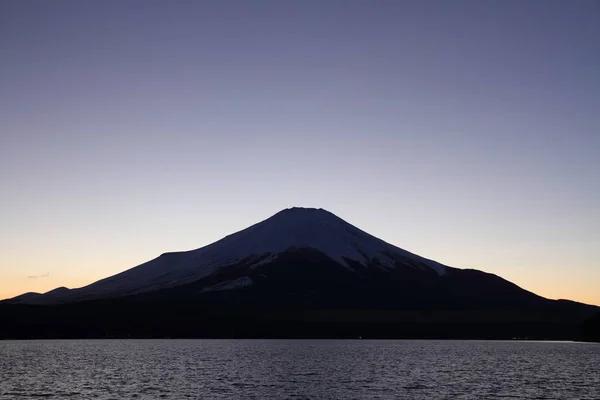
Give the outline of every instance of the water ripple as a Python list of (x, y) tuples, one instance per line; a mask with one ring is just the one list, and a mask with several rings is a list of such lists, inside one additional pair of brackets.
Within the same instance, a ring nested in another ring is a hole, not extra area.
[(66, 340), (62, 341), (0, 341), (0, 398), (4, 400), (44, 398), (92, 398), (100, 400), (131, 398), (143, 400), (156, 399), (292, 399), (296, 398), (359, 399), (365, 398), (382, 399), (559, 399), (576, 398), (584, 400), (600, 399), (600, 345), (572, 343), (455, 341), (247, 340)]

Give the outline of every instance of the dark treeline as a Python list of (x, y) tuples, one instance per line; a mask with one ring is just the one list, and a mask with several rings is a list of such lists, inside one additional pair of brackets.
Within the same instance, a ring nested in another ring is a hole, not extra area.
[(573, 322), (545, 320), (525, 320), (516, 314), (514, 319), (506, 318), (510, 313), (489, 311), (487, 318), (468, 312), (453, 314), (418, 312), (376, 311), (364, 311), (360, 312), (339, 310), (319, 311), (269, 312), (250, 311), (243, 313), (216, 313), (194, 307), (166, 308), (116, 301), (108, 303), (44, 306), (0, 305), (0, 338), (7, 339), (68, 338), (360, 338), (467, 339), (537, 339), (568, 340), (593, 339), (588, 331), (583, 332), (581, 326)]
[(585, 321), (582, 328), (582, 340), (596, 342), (600, 342), (600, 313), (597, 313), (595, 316)]

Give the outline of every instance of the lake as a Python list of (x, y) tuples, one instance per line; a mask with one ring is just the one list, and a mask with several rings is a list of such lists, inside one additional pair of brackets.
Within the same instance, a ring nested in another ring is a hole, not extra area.
[(148, 399), (282, 399), (289, 398), (344, 399), (600, 399), (600, 345), (592, 343), (492, 341), (344, 340), (54, 340), (50, 341), (0, 341), (0, 398), (4, 400), (33, 398)]

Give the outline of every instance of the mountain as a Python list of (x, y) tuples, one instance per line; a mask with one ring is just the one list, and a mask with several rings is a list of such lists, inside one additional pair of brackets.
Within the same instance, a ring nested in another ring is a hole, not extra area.
[(321, 337), (325, 336), (424, 337), (541, 336), (572, 338), (581, 322), (592, 315), (598, 308), (574, 302), (549, 300), (521, 288), (497, 276), (480, 271), (453, 268), (414, 254), (378, 239), (323, 209), (292, 208), (281, 211), (268, 219), (202, 248), (190, 251), (163, 254), (155, 259), (123, 272), (78, 289), (59, 288), (45, 294), (29, 293), (4, 301), (0, 308), (0, 336), (11, 337), (165, 336), (222, 337)]
[(250, 271), (255, 271), (284, 257), (287, 252), (300, 249), (305, 249), (317, 252), (339, 266), (355, 272), (368, 266), (383, 270), (398, 268), (408, 268), (425, 273), (443, 275), (447, 273), (447, 267), (398, 248), (364, 232), (324, 209), (291, 208), (282, 211), (270, 218), (205, 247), (190, 251), (163, 254), (155, 259), (131, 269), (82, 288), (69, 291), (62, 288), (43, 294), (30, 293), (14, 298), (13, 302), (29, 304), (45, 304), (107, 298), (143, 293), (183, 285), (209, 277), (221, 277), (203, 290), (225, 290), (252, 285), (253, 281), (247, 276), (238, 274), (233, 279), (223, 271), (238, 269), (242, 265)]

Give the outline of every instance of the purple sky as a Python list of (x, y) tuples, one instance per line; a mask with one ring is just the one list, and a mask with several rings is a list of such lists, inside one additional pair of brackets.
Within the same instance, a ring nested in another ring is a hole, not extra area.
[(475, 268), (495, 273), (539, 294), (600, 304), (600, 4), (596, 1), (397, 1), (54, 1), (2, 0), (0, 12), (0, 298), (31, 290), (42, 291), (63, 285), (80, 286), (131, 267), (165, 252), (198, 248), (290, 206), (323, 207), (376, 236), (408, 250), (453, 266)]

